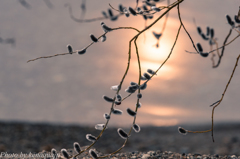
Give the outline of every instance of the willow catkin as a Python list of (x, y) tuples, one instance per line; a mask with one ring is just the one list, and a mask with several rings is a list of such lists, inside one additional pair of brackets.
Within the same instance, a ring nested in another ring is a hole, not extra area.
[(69, 157), (69, 155), (66, 149), (61, 149), (61, 152), (64, 158), (68, 159)]
[(186, 135), (188, 131), (181, 127), (178, 127), (178, 132), (183, 135)]
[(137, 133), (141, 131), (139, 130), (141, 130), (139, 125), (137, 124), (133, 124), (133, 130)]
[(74, 142), (73, 146), (75, 151), (78, 153), (82, 152), (81, 151), (81, 148), (78, 142)]
[(90, 134), (87, 134), (86, 137), (86, 139), (92, 142), (94, 142), (98, 139), (96, 137)]
[(118, 131), (119, 136), (124, 139), (127, 139), (129, 137), (127, 133), (121, 128), (118, 128), (117, 133)]
[(90, 37), (93, 42), (98, 42), (98, 39), (92, 34), (90, 34)]
[(69, 44), (68, 43), (67, 48), (69, 53), (72, 54), (73, 52), (72, 46)]
[(90, 149), (89, 152), (90, 156), (94, 159), (97, 159), (98, 157), (97, 153), (92, 149)]
[(129, 108), (127, 108), (127, 113), (131, 116), (135, 117), (136, 116), (136, 112), (132, 110)]

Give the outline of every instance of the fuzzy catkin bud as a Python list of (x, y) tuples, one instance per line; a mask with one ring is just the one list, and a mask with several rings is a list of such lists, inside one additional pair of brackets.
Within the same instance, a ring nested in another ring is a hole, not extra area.
[(98, 39), (92, 34), (90, 34), (90, 37), (93, 42), (98, 42)]
[(160, 32), (159, 34), (153, 31), (154, 32), (152, 32), (154, 36), (158, 41), (159, 39), (160, 38), (162, 34)]
[(235, 14), (234, 19), (236, 23), (240, 23), (240, 18), (236, 15)]
[(209, 40), (209, 38), (205, 36), (206, 35), (202, 33), (201, 36), (204, 40)]
[(142, 98), (142, 94), (140, 93), (138, 93), (137, 96), (138, 99)]
[(74, 150), (78, 153), (82, 152), (81, 151), (81, 148), (78, 142), (74, 142), (73, 147), (74, 145)]
[(145, 15), (143, 15), (144, 20), (147, 20), (149, 18)]
[(147, 1), (145, 1), (145, 4), (151, 7), (154, 6), (156, 5), (153, 3), (151, 3)]
[(138, 14), (136, 12), (133, 8), (129, 7), (129, 9), (128, 9), (131, 14), (135, 16)]
[(133, 130), (137, 133), (141, 131), (139, 130), (141, 130), (139, 125), (137, 124), (133, 124)]
[(208, 57), (209, 53), (206, 53), (200, 52), (200, 55), (203, 57)]
[(73, 51), (73, 50), (71, 45), (69, 44), (67, 45), (68, 51), (71, 55)]
[(147, 88), (147, 86), (146, 82), (144, 83), (140, 86), (140, 89), (143, 90)]
[(213, 38), (214, 36), (214, 29), (212, 29), (214, 28), (210, 29), (210, 37)]
[(113, 17), (113, 14), (111, 9), (108, 9), (108, 13), (110, 17)]
[(128, 93), (135, 93), (136, 90), (138, 90), (133, 87), (131, 86), (126, 89), (124, 90)]
[(134, 117), (135, 115), (136, 117), (136, 112), (132, 110), (129, 108), (127, 108), (127, 112), (129, 115)]
[(101, 22), (102, 29), (106, 32), (112, 31), (112, 29), (107, 26), (104, 22)]
[(152, 69), (147, 69), (147, 71), (148, 73), (153, 75), (154, 73), (155, 75), (155, 71), (151, 70)]
[(119, 136), (124, 139), (127, 139), (129, 136), (128, 135), (123, 129), (119, 128), (118, 127), (117, 133), (118, 131)]
[(107, 38), (106, 35), (103, 35), (101, 38), (101, 42), (105, 42)]
[(86, 139), (92, 142), (95, 142), (96, 141), (96, 137), (90, 134), (87, 134), (86, 137)]
[(122, 5), (120, 3), (119, 6), (119, 10), (120, 12), (124, 12), (124, 9)]
[(202, 32), (201, 27), (197, 27), (197, 30), (200, 35), (202, 34)]
[(178, 127), (178, 130), (180, 134), (185, 135), (186, 135), (188, 131), (181, 127)]
[(76, 52), (80, 55), (86, 53), (86, 49), (83, 49)]
[(226, 17), (228, 24), (232, 26), (233, 28), (234, 24), (234, 23), (229, 15), (226, 15)]
[(142, 105), (140, 102), (136, 104), (136, 107), (141, 108), (141, 104)]
[(142, 75), (140, 79), (143, 80), (148, 80), (143, 76)]
[(148, 9), (146, 5), (143, 5), (143, 10), (148, 13), (149, 13)]
[(162, 9), (155, 7), (157, 6), (151, 6), (151, 9), (157, 12), (160, 12), (161, 10)]
[(200, 53), (204, 52), (203, 51), (202, 47), (200, 43), (195, 44), (197, 45), (197, 48)]
[(57, 153), (56, 149), (53, 148), (51, 151), (51, 153), (53, 157), (53, 159), (57, 159), (58, 156)]
[(116, 91), (118, 90), (119, 86), (117, 85), (113, 86), (111, 86), (111, 90)]
[(106, 18), (108, 18), (107, 13), (104, 11), (102, 11), (103, 16)]
[(110, 115), (106, 113), (102, 116), (107, 120), (111, 119), (110, 118)]
[(209, 41), (209, 45), (214, 45), (215, 43), (211, 38)]
[(151, 78), (151, 76), (149, 74), (145, 73), (143, 75), (146, 79), (150, 80)]
[(148, 15), (148, 19), (153, 19), (153, 15), (151, 14), (152, 15)]
[(133, 90), (136, 90), (140, 87), (137, 85), (132, 85), (128, 87)]
[(61, 152), (64, 157), (64, 158), (68, 159), (69, 157), (69, 155), (66, 149), (61, 149)]
[(125, 7), (124, 9), (124, 13), (126, 17), (129, 17), (130, 16), (129, 12)]
[(117, 105), (121, 105), (121, 101), (115, 101), (116, 106)]
[(115, 100), (109, 97), (104, 95), (103, 98), (105, 101), (106, 101), (111, 103)]
[(120, 94), (117, 94), (116, 97), (118, 101), (122, 101), (122, 98)]
[(130, 85), (138, 85), (138, 84), (134, 82), (130, 82)]
[(103, 129), (105, 125), (106, 124), (97, 124), (96, 126), (95, 124), (95, 129), (98, 130), (103, 130)]
[(114, 16), (109, 19), (112, 21), (116, 21), (118, 18), (118, 16)]
[(94, 159), (97, 159), (98, 157), (97, 153), (92, 149), (90, 149), (89, 152), (90, 156)]
[(139, 7), (137, 7), (137, 10), (139, 14), (143, 14), (143, 12), (141, 8)]
[(210, 27), (207, 27), (206, 29), (207, 31), (206, 36), (209, 36), (210, 32)]
[(112, 112), (113, 114), (118, 115), (122, 115), (122, 111), (118, 109), (113, 109)]

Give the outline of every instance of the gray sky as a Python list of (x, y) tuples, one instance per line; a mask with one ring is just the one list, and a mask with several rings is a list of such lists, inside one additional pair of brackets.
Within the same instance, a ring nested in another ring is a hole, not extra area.
[[(102, 98), (103, 94), (112, 97), (116, 93), (109, 89), (113, 85), (119, 84), (126, 67), (128, 55), (128, 42), (137, 32), (130, 30), (120, 30), (111, 32), (107, 36), (107, 41), (103, 43), (97, 43), (90, 47), (85, 55), (71, 55), (61, 56), (49, 59), (42, 59), (34, 62), (26, 63), (29, 59), (44, 56), (67, 52), (66, 44), (71, 44), (74, 50), (82, 49), (91, 42), (89, 34), (100, 36), (103, 32), (99, 21), (88, 23), (78, 23), (72, 20), (65, 5), (65, 0), (51, 1), (54, 8), (50, 8), (42, 1), (27, 1), (31, 7), (29, 9), (21, 5), (18, 1), (0, 1), (0, 35), (2, 39), (14, 38), (17, 42), (15, 47), (5, 43), (0, 43), (0, 120), (8, 120), (67, 123), (90, 124), (104, 123), (103, 114), (109, 112), (110, 104), (105, 102)], [(198, 124), (211, 122), (211, 109), (209, 105), (219, 100), (230, 76), (239, 52), (239, 39), (235, 40), (232, 44), (227, 47), (221, 64), (218, 68), (212, 69), (211, 57), (205, 58), (198, 55), (186, 53), (185, 50), (194, 51), (192, 45), (185, 32), (182, 30), (177, 44), (171, 57), (156, 76), (149, 83), (147, 89), (143, 91), (142, 106), (138, 113), (137, 123), (149, 125), (174, 125), (184, 123)], [(197, 25), (202, 27), (204, 33), (207, 26), (214, 28), (218, 43), (222, 44), (230, 28), (224, 15), (229, 14), (232, 18), (238, 11), (239, 1), (235, 0), (230, 1), (226, 0), (220, 1), (214, 0), (206, 1), (185, 0), (181, 5), (181, 11), (182, 19), (187, 29), (196, 43), (200, 41), (205, 52), (209, 50), (208, 42), (204, 41), (197, 33), (193, 18), (195, 18)], [(145, 72), (149, 68), (154, 70), (158, 68), (167, 56), (175, 39), (179, 23), (175, 8), (170, 14), (169, 19), (158, 49), (153, 46), (156, 42), (151, 31), (161, 32), (163, 20), (146, 32), (146, 38), (144, 43), (144, 35), (140, 36), (138, 42), (140, 58), (142, 62), (142, 71)], [(238, 67), (222, 103), (215, 111), (215, 121), (239, 121), (239, 89), (240, 70)], [(126, 0), (117, 1), (103, 0), (98, 1), (88, 0), (86, 5), (87, 11), (84, 18), (89, 19), (101, 16), (101, 12), (108, 9), (109, 2), (116, 8), (120, 2), (125, 6), (135, 6), (135, 1), (130, 2)], [(124, 111), (124, 116), (113, 116), (110, 125), (128, 125), (132, 123), (132, 118), (127, 115), (126, 111), (127, 107), (134, 109), (136, 102), (136, 95), (134, 94), (118, 107)], [(139, 16), (127, 18), (123, 16), (115, 22), (103, 20), (110, 27), (131, 26), (142, 30), (144, 26), (143, 18)], [(121, 94), (127, 95), (124, 91), (131, 81), (137, 82), (138, 75), (136, 55), (133, 51), (130, 69), (123, 87)], [(73, 13), (76, 17), (80, 17), (80, 1), (70, 0), (69, 4), (73, 6)], [(238, 35), (234, 31), (230, 39)], [(161, 12), (154, 17), (160, 16)], [(153, 22), (148, 20), (147, 24)]]

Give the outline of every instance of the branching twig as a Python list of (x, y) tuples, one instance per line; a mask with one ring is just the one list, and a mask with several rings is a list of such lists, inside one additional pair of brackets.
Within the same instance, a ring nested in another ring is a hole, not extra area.
[[(226, 44), (226, 43), (232, 32), (232, 29), (230, 29), (230, 30), (224, 41), (220, 56), (219, 55), (218, 63), (215, 65), (213, 65), (213, 68), (215, 68), (219, 66), (221, 62), (222, 57), (223, 57)], [(217, 50), (218, 50), (218, 49), (217, 48)]]
[(214, 111), (217, 106), (220, 105), (223, 99), (229, 85), (233, 76), (237, 66), (238, 66), (238, 62), (240, 57), (240, 54), (239, 54), (236, 60), (236, 62), (233, 70), (231, 75), (225, 88), (222, 94), (222, 96), (220, 100), (218, 101), (217, 102), (215, 106), (213, 107), (212, 112), (212, 125), (210, 130), (200, 131), (187, 131), (190, 133), (201, 133), (212, 132), (212, 139), (214, 143), (213, 128), (214, 122), (213, 118), (214, 120)]

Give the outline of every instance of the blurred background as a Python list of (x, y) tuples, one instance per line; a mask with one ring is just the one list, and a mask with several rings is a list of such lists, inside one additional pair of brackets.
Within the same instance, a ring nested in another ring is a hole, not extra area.
[[(79, 50), (88, 45), (91, 41), (89, 34), (93, 34), (97, 37), (104, 33), (100, 24), (103, 20), (110, 28), (133, 26), (140, 30), (144, 29), (145, 22), (142, 16), (119, 17), (117, 21), (111, 21), (107, 19), (84, 23), (78, 23), (71, 19), (66, 3), (72, 6), (73, 15), (77, 18), (81, 18), (81, 0), (59, 0), (23, 1), (13, 0), (11, 1), (0, 1), (0, 35), (1, 39), (0, 48), (0, 121), (18, 121), (87, 125), (91, 126), (104, 122), (103, 114), (108, 113), (111, 105), (102, 99), (103, 94), (112, 97), (116, 93), (109, 88), (119, 83), (126, 69), (128, 54), (128, 42), (137, 33), (132, 30), (118, 30), (107, 34), (107, 42), (99, 42), (91, 46), (84, 55), (74, 54), (39, 60), (27, 63), (27, 61), (34, 58), (67, 52), (66, 44), (71, 44), (74, 50)], [(185, 50), (194, 51), (191, 42), (182, 28), (176, 47), (171, 57), (154, 78), (149, 82), (146, 90), (142, 91), (143, 97), (140, 101), (143, 105), (139, 110), (136, 122), (140, 125), (167, 126), (190, 124), (194, 125), (211, 123), (211, 104), (219, 100), (231, 74), (237, 57), (239, 53), (239, 39), (235, 40), (232, 44), (226, 47), (224, 56), (219, 67), (213, 70), (211, 57), (204, 58), (199, 55), (186, 53)], [(237, 14), (239, 7), (239, 0), (226, 1), (210, 0), (194, 1), (186, 0), (180, 6), (182, 20), (193, 39), (195, 43), (201, 43), (205, 52), (209, 50), (209, 44), (198, 35), (196, 27), (200, 26), (204, 32), (207, 26), (214, 28), (217, 41), (221, 46), (230, 29), (225, 17), (226, 13), (232, 17)], [(177, 10), (173, 9), (170, 13), (165, 30), (161, 38), (159, 48), (154, 47), (157, 41), (152, 33), (154, 31), (158, 33), (163, 29), (164, 18), (155, 25), (139, 38), (138, 42), (140, 58), (142, 63), (142, 72), (146, 72), (148, 68), (155, 70), (160, 66), (167, 56), (175, 39), (179, 25)], [(240, 118), (239, 114), (240, 92), (240, 68), (237, 68), (234, 76), (222, 102), (216, 110), (214, 118), (215, 122), (238, 122)], [(109, 3), (117, 9), (119, 4), (135, 7), (135, 0), (121, 0), (117, 1), (103, 0), (86, 0), (85, 20), (103, 16), (101, 12), (109, 9)], [(122, 116), (113, 116), (109, 124), (115, 126), (130, 126), (132, 122), (132, 117), (127, 116), (126, 109), (130, 108), (134, 109), (137, 99), (135, 93), (125, 101), (118, 108), (124, 111)], [(130, 69), (121, 91), (122, 96), (127, 96), (125, 90), (131, 81), (137, 82), (138, 76), (137, 58), (133, 49)], [(229, 39), (233, 39), (237, 35), (234, 31)], [(163, 12), (155, 14), (155, 18)], [(147, 25), (154, 21), (148, 20)], [(194, 17), (197, 25), (193, 23)], [(161, 5), (167, 5), (164, 1)]]

